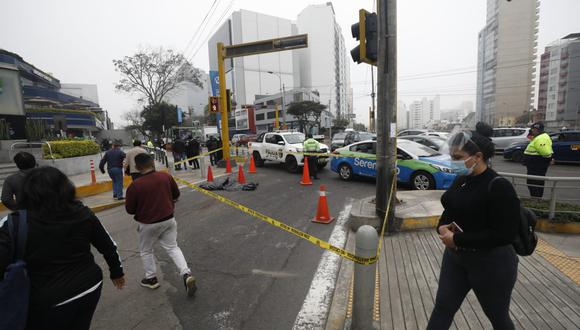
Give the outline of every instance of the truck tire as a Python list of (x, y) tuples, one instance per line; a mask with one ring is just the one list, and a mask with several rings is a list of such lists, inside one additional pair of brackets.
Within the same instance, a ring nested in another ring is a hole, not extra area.
[(263, 167), (264, 165), (264, 161), (261, 157), (259, 152), (258, 151), (254, 151), (253, 154), (254, 162), (257, 167)]
[(287, 156), (285, 163), (286, 170), (291, 173), (297, 173), (299, 168), (298, 165), (296, 158), (293, 156)]

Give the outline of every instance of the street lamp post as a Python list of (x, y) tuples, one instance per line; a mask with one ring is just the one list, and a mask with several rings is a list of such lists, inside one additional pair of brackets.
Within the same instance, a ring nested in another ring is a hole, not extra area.
[(278, 76), (280, 85), (280, 89), (282, 93), (282, 119), (284, 127), (286, 125), (285, 108), (285, 86), (282, 82), (281, 76), (279, 73), (271, 71), (267, 71), (267, 73)]

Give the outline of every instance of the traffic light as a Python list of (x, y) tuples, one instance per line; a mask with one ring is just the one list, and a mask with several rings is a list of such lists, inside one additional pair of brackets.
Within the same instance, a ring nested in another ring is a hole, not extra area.
[(364, 62), (373, 65), (377, 65), (378, 53), (378, 28), (377, 13), (371, 13), (363, 9), (359, 9), (359, 23), (355, 23), (351, 27), (352, 36), (359, 41), (359, 45), (350, 51), (354, 62), (359, 63)]

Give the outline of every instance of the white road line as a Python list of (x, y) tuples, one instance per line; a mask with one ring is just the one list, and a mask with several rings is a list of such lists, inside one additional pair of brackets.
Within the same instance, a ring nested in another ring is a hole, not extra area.
[[(335, 288), (340, 266), (340, 256), (329, 251), (325, 251), (322, 256), (308, 293), (300, 311), (296, 318), (293, 329), (299, 330), (306, 329), (323, 329), (329, 312), (332, 299)], [(346, 225), (352, 206), (352, 202), (349, 202), (338, 216), (337, 222), (332, 232), (329, 243), (338, 247), (344, 248), (347, 239), (348, 229)]]

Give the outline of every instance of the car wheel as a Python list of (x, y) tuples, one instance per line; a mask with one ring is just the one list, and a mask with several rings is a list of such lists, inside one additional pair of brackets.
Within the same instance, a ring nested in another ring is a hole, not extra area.
[(352, 170), (351, 166), (345, 163), (344, 163), (339, 166), (339, 170), (338, 172), (341, 179), (347, 181), (352, 180), (353, 176), (354, 176)]
[(521, 151), (519, 150), (517, 150), (512, 153), (511, 161), (518, 162), (518, 163), (522, 161), (523, 159), (523, 155)]
[(327, 164), (326, 162), (322, 163), (318, 162), (317, 167), (317, 168), (319, 171), (324, 169), (325, 168)]
[(291, 173), (297, 173), (298, 171), (298, 166), (296, 158), (292, 156), (288, 156), (286, 159), (285, 166), (287, 171)]
[(435, 181), (432, 175), (426, 172), (418, 171), (420, 172), (415, 172), (411, 177), (411, 186), (413, 190), (428, 190), (435, 189)]
[(261, 157), (259, 153), (260, 152), (254, 151), (253, 154), (254, 162), (257, 167), (263, 167), (264, 165), (264, 161)]

